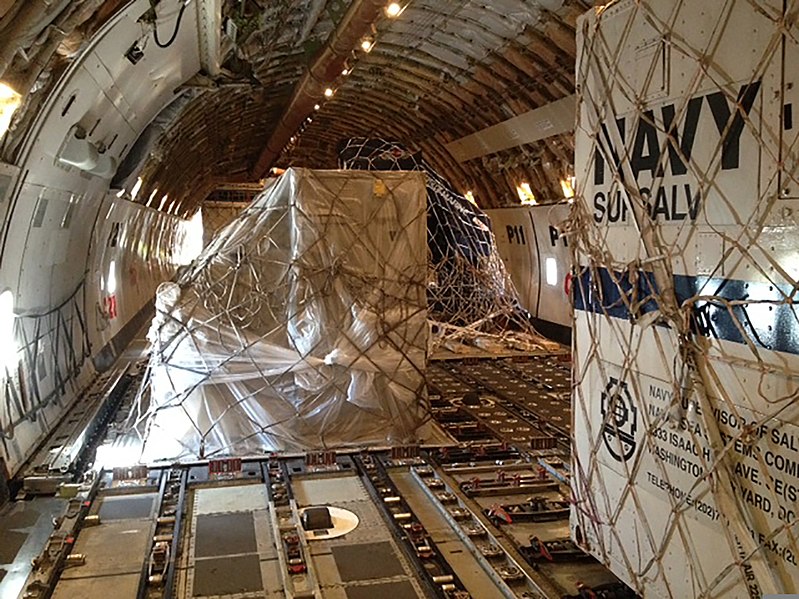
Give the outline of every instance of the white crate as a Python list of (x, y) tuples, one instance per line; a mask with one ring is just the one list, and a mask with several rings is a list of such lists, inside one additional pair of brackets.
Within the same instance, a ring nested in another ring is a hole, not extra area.
[[(786, 115), (795, 93), (798, 30), (791, 15), (783, 21), (783, 3), (772, 0), (753, 2), (694, 2), (678, 0), (625, 0), (588, 13), (578, 21), (578, 119), (575, 154), (577, 197), (575, 261), (582, 268), (575, 279), (574, 508), (571, 521), (573, 537), (645, 597), (759, 597), (764, 593), (799, 593), (797, 502), (799, 498), (799, 320), (790, 295), (799, 274), (796, 210), (797, 128)], [(667, 122), (676, 123), (677, 140), (670, 145)]]

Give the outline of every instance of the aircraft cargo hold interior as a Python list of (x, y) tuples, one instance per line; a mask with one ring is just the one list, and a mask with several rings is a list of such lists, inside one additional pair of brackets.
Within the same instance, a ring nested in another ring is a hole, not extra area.
[(799, 326), (795, 297), (799, 284), (799, 138), (792, 114), (799, 45), (799, 0), (696, 1), (692, 0), (0, 0), (0, 599), (128, 598), (541, 599), (756, 598), (799, 594)]

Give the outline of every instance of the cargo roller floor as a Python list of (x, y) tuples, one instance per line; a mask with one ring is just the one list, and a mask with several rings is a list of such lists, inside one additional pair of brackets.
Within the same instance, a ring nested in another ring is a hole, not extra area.
[(463, 544), (444, 517), (424, 494), (410, 472), (404, 470), (391, 472), (390, 477), (409, 506), (438, 547), (444, 558), (473, 597), (497, 597), (498, 590), (496, 584), (485, 571), (475, 557)]

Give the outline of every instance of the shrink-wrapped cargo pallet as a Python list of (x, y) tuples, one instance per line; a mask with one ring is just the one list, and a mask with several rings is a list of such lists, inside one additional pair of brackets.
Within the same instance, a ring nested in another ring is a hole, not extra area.
[(259, 453), (263, 451), (305, 449), (413, 442), (427, 414), (424, 374), (427, 347), (426, 300), (427, 257), (425, 184), (421, 173), (376, 173), (291, 169), (273, 183), (237, 219), (227, 226), (176, 283), (163, 283), (157, 296), (157, 314), (149, 335), (153, 345), (144, 460)]

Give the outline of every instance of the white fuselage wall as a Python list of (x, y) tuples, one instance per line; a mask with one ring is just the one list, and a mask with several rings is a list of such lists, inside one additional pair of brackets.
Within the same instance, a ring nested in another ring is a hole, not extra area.
[[(13, 474), (95, 374), (90, 361), (153, 296), (157, 283), (172, 276), (175, 266), (173, 253), (182, 233), (178, 217), (143, 206), (149, 198), (139, 198), (135, 204), (109, 190), (110, 174), (97, 175), (60, 160), (76, 128), (86, 132), (85, 140), (116, 165), (120, 164), (146, 126), (175, 96), (176, 89), (200, 69), (197, 12), (193, 6), (186, 10), (175, 42), (164, 50), (155, 45), (150, 27), (137, 21), (150, 7), (146, 0), (131, 2), (90, 39), (57, 83), (23, 142), (16, 164), (4, 168), (14, 176), (11, 191), (0, 207), (4, 219), (0, 289), (10, 289), (14, 295), (19, 361), (8, 370), (9, 384), (0, 393), (0, 418), (4, 433), (0, 447), (7, 471)], [(159, 5), (158, 27), (165, 32), (174, 30), (180, 2)], [(124, 56), (135, 41), (144, 49), (144, 56), (135, 65)]]

